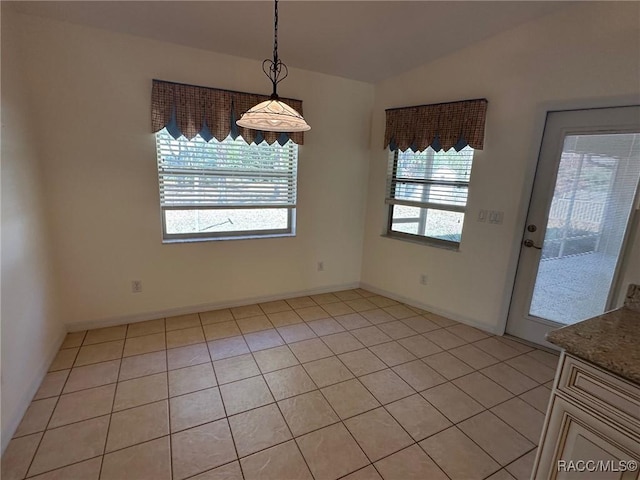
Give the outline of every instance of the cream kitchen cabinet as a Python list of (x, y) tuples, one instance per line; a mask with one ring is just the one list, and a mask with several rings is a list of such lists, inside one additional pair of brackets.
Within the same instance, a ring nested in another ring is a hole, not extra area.
[(561, 480), (630, 480), (640, 478), (637, 467), (640, 460), (640, 390), (638, 384), (564, 352), (561, 356), (532, 476), (534, 480), (556, 479)]

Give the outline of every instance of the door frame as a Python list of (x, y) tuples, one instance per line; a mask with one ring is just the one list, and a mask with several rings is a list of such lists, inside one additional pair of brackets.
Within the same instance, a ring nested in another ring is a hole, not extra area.
[[(505, 333), (510, 309), (515, 289), (515, 282), (522, 249), (529, 209), (533, 194), (533, 187), (540, 157), (547, 115), (551, 112), (578, 110), (585, 110), (622, 107), (640, 104), (640, 96), (636, 94), (606, 97), (582, 98), (568, 100), (543, 102), (538, 105), (535, 110), (529, 157), (525, 171), (525, 179), (516, 216), (515, 229), (511, 251), (509, 257), (504, 293), (501, 303), (500, 320), (495, 333), (500, 335)], [(554, 349), (559, 349), (555, 345), (547, 344)]]
[[(526, 222), (539, 225), (538, 240), (546, 234), (546, 215), (551, 207), (561, 154), (566, 136), (573, 135), (619, 133), (640, 133), (640, 104), (620, 107), (610, 107), (598, 109), (586, 109), (549, 112), (545, 126), (545, 132), (541, 147), (540, 159), (534, 181), (532, 197)], [(522, 250), (511, 303), (512, 311), (506, 325), (508, 333), (548, 347), (551, 345), (544, 340), (545, 333), (552, 329), (560, 328), (565, 325), (560, 322), (531, 315), (527, 309), (531, 304), (537, 271), (540, 265), (540, 252)], [(625, 227), (622, 249), (617, 259), (614, 274), (608, 294), (604, 311), (610, 309), (612, 299), (616, 294), (620, 272), (621, 260), (625, 253), (626, 241), (629, 237), (629, 228), (632, 218), (629, 218)], [(631, 205), (635, 208), (637, 198), (635, 195)], [(522, 232), (528, 237), (532, 236)]]

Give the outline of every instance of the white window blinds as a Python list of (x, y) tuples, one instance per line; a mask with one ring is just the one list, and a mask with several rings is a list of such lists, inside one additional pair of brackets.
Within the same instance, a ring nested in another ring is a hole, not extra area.
[(467, 146), (458, 152), (454, 150), (436, 152), (430, 147), (422, 152), (413, 152), (409, 150), (392, 152), (393, 158), (389, 163), (386, 203), (393, 205), (402, 205), (459, 212), (464, 212), (467, 203), (468, 189), (473, 157), (473, 149)]
[(272, 144), (249, 145), (240, 137), (233, 139), (229, 137), (220, 142), (214, 138), (208, 142), (197, 136), (190, 141), (182, 137), (175, 139), (164, 129), (156, 134), (161, 205), (163, 209), (214, 208), (267, 208), (280, 207), (295, 208), (297, 192), (297, 145), (290, 141), (282, 146), (276, 142)]

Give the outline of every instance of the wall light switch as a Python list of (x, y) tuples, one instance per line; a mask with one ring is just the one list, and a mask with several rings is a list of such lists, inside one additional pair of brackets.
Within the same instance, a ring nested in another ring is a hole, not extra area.
[(502, 224), (503, 220), (504, 213), (505, 212), (492, 210), (488, 212), (488, 219), (489, 223), (496, 224)]
[(478, 216), (478, 222), (485, 222), (487, 217), (487, 210), (480, 210)]
[(140, 280), (133, 280), (131, 283), (131, 289), (132, 293), (141, 293), (142, 291), (142, 281)]

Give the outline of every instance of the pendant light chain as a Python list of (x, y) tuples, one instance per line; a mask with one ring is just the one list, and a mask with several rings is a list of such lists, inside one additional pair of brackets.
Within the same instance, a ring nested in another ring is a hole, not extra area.
[(278, 99), (277, 90), (277, 84), (288, 76), (288, 69), (284, 63), (279, 59), (278, 52), (278, 0), (275, 0), (274, 15), (274, 39), (273, 60), (269, 59), (264, 60), (263, 65), (263, 71), (271, 81), (273, 88), (271, 98), (274, 99)]
[(278, 63), (278, 0), (275, 0), (274, 15), (274, 49), (273, 51), (274, 65)]

